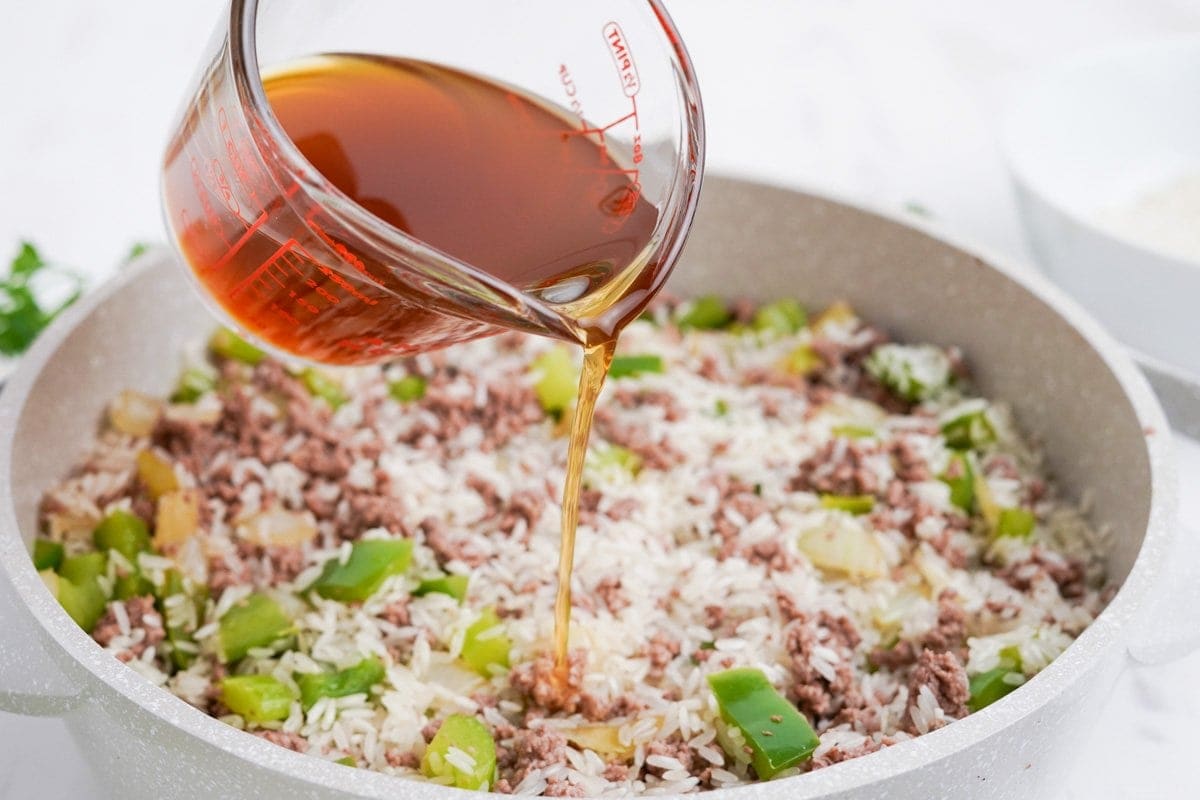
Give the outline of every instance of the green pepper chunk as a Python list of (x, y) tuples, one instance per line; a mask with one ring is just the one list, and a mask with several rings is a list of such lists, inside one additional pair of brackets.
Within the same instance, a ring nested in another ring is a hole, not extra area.
[(332, 409), (336, 410), (346, 403), (349, 399), (340, 383), (335, 379), (321, 370), (310, 367), (300, 371), (299, 377), (302, 383), (312, 396), (324, 400)]
[(140, 517), (123, 510), (116, 510), (105, 517), (94, 531), (93, 538), (96, 549), (101, 552), (114, 549), (132, 563), (136, 565), (138, 553), (150, 550), (150, 536), (147, 525)]
[(407, 570), (411, 559), (412, 541), (405, 539), (361, 540), (353, 545), (349, 559), (343, 565), (336, 557), (327, 562), (321, 574), (311, 587), (322, 597), (343, 602), (363, 601), (376, 592), (388, 577), (400, 574)]
[(875, 499), (873, 495), (853, 495), (845, 496), (826, 494), (821, 494), (820, 501), (823, 508), (834, 510), (841, 510), (855, 515), (868, 514), (874, 509)]
[(791, 703), (772, 686), (763, 671), (752, 668), (736, 668), (708, 675), (708, 682), (714, 693), (723, 719), (740, 730), (747, 746), (752, 749), (751, 762), (760, 778), (766, 780), (807, 760), (819, 744), (819, 739), (808, 722)]
[(353, 757), (349, 756), (345, 756), (337, 759), (333, 762), (343, 766), (354, 768), (357, 767), (357, 763)]
[(635, 477), (640, 471), (643, 465), (643, 460), (640, 455), (620, 445), (607, 444), (594, 447), (588, 454), (586, 462), (589, 470), (598, 470), (605, 471), (615, 468)]
[(465, 598), (468, 590), (469, 579), (468, 575), (452, 574), (423, 580), (412, 594), (419, 597), (432, 593), (438, 593), (447, 595), (455, 599), (461, 604)]
[(208, 372), (198, 368), (193, 367), (185, 369), (181, 374), (174, 391), (170, 398), (172, 403), (190, 404), (195, 402), (202, 396), (215, 389), (217, 385), (216, 378)]
[(61, 566), (64, 556), (64, 549), (63, 544), (46, 539), (39, 538), (34, 541), (33, 552), (32, 556), (35, 568), (39, 571), (50, 569), (56, 570)]
[(300, 674), (296, 675), (296, 681), (300, 689), (302, 707), (307, 711), (322, 697), (336, 698), (356, 694), (367, 694), (374, 685), (383, 681), (385, 674), (384, 664), (376, 657), (368, 657), (350, 668), (333, 673)]
[(511, 642), (505, 631), (501, 621), (493, 608), (487, 607), (480, 615), (478, 619), (467, 628), (464, 638), (461, 657), (468, 666), (478, 673), (486, 677), (491, 677), (496, 668), (508, 668)]
[(156, 589), (157, 607), (163, 619), (167, 639), (172, 645), (170, 656), (173, 663), (178, 669), (187, 669), (195, 660), (196, 654), (188, 649), (177, 647), (181, 642), (193, 642), (192, 635), (196, 626), (185, 617), (181, 622), (178, 613), (173, 613), (170, 609), (175, 607), (174, 602), (168, 603), (168, 597), (183, 596), (183, 602), (192, 604), (195, 612), (195, 621), (202, 620), (207, 596), (207, 587), (202, 588), (191, 595), (184, 582), (183, 574), (177, 569), (170, 569), (165, 572), (162, 585)]
[(732, 315), (723, 298), (716, 295), (704, 295), (687, 304), (686, 309), (677, 319), (677, 325), (682, 330), (696, 329), (703, 330), (716, 330), (724, 327), (732, 320)]
[(615, 356), (612, 360), (609, 372), (609, 378), (616, 379), (647, 373), (664, 373), (664, 364), (662, 358), (657, 355), (642, 354), (644, 355), (629, 355)]
[(222, 661), (232, 663), (241, 660), (251, 649), (268, 647), (292, 633), (292, 622), (279, 605), (270, 597), (256, 593), (248, 596), (237, 603), (219, 619), (218, 632), (219, 655)]
[(874, 437), (876, 433), (874, 429), (869, 427), (850, 424), (832, 426), (831, 433), (835, 436), (843, 438), (855, 439), (870, 438)]
[(808, 375), (820, 369), (824, 363), (822, 359), (810, 345), (804, 344), (793, 349), (780, 360), (779, 366), (782, 370), (790, 374), (801, 375)]
[(714, 412), (716, 416), (721, 417), (726, 416), (729, 411), (729, 405), (727, 401), (719, 397), (715, 402), (714, 407)]
[(968, 708), (973, 713), (995, 702), (1010, 693), (1024, 683), (1024, 677), (1022, 673), (1005, 666), (1000, 666), (991, 670), (971, 677), (969, 681), (969, 691)]
[(92, 552), (65, 558), (58, 569), (59, 575), (69, 581), (79, 584), (105, 574), (107, 569), (107, 555), (102, 552)]
[(1036, 525), (1036, 518), (1033, 512), (1022, 508), (1004, 508), (1000, 510), (994, 534), (998, 537), (1027, 538), (1032, 535)]
[(963, 450), (971, 449), (978, 450), (996, 441), (996, 431), (987, 415), (986, 408), (965, 413), (952, 419), (941, 426), (941, 431), (947, 445), (952, 448)]
[(946, 389), (953, 381), (953, 374), (950, 360), (944, 351), (932, 345), (902, 345), (891, 343), (877, 346), (863, 363), (866, 371), (897, 397), (909, 402), (919, 402), (927, 400)]
[(804, 328), (807, 322), (807, 312), (798, 302), (792, 299), (783, 299), (765, 305), (759, 308), (755, 314), (752, 323), (755, 330), (783, 335), (795, 334)]
[(233, 331), (227, 328), (220, 328), (212, 336), (209, 341), (209, 349), (219, 357), (240, 362), (252, 366), (259, 364), (266, 356), (265, 352), (245, 340)]
[(967, 513), (971, 513), (975, 498), (975, 478), (970, 460), (963, 452), (952, 452), (946, 469), (938, 478), (950, 488), (950, 500), (952, 504)]
[(538, 355), (531, 364), (531, 369), (537, 377), (533, 387), (540, 404), (548, 414), (558, 417), (569, 407), (575, 398), (578, 380), (577, 368), (566, 347), (557, 346)]
[(114, 583), (114, 599), (122, 600), (153, 595), (154, 589), (153, 584), (138, 572), (118, 577)]
[(404, 403), (419, 400), (425, 396), (427, 385), (426, 379), (418, 375), (408, 375), (389, 383), (388, 388), (390, 396), (397, 401)]
[[(446, 718), (428, 746), (421, 762), (421, 769), (426, 778), (450, 778), (453, 786), (461, 789), (486, 791), (494, 784), (497, 764), (495, 743), (487, 727), (474, 717), (456, 714)], [(451, 754), (452, 748), (460, 752)]]
[(275, 677), (268, 675), (227, 676), (221, 683), (221, 700), (233, 712), (240, 715), (248, 722), (257, 723), (287, 719), (291, 712), (292, 696), (290, 689)]
[(90, 634), (105, 611), (108, 599), (95, 577), (87, 577), (78, 582), (64, 578), (60, 575), (55, 583), (55, 594), (58, 601), (71, 618), (86, 632)]

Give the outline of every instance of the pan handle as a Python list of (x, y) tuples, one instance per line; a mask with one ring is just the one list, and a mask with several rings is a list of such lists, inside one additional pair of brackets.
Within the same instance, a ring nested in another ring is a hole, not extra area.
[(1157, 597), (1150, 603), (1148, 611), (1142, 618), (1143, 625), (1127, 648), (1131, 657), (1140, 664), (1152, 665), (1166, 663), (1186, 656), (1200, 648), (1200, 531), (1182, 528), (1176, 536), (1168, 562), (1169, 567), (1154, 592)]
[(0, 710), (28, 716), (62, 716), (80, 706), (85, 699), (85, 693), (67, 679), (49, 655), (36, 630), (36, 623), (23, 603), (20, 602), (6, 574), (0, 569), (0, 627), (4, 640), (0, 650)]

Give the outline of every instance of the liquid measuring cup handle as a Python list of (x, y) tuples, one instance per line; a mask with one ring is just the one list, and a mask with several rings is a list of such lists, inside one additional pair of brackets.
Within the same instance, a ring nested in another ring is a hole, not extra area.
[[(560, 310), (391, 226), (346, 195), (312, 166), (284, 131), (269, 105), (260, 73), (329, 53), (359, 53), (440, 63), (543, 98), (578, 119), (579, 131), (622, 159), (636, 196), (656, 208), (658, 219), (652, 243), (641, 262), (663, 265), (663, 278), (677, 256), (696, 205), (703, 157), (703, 122), (692, 70), (674, 27), (657, 0), (585, 0), (565, 6), (556, 0), (530, 0), (517, 15), (503, 4), (451, 2), (432, 5), (390, 0), (320, 5), (300, 11), (289, 4), (232, 0), (165, 154), (162, 179), (163, 207), (168, 230), (204, 297), (218, 314), (267, 346), (315, 361), (341, 365), (378, 362), (511, 328), (565, 337), (573, 334)], [(396, 319), (405, 319), (402, 337), (394, 335)]]

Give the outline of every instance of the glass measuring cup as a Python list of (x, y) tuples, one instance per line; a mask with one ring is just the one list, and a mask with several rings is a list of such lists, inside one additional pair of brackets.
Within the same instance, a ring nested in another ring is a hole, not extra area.
[[(207, 300), (222, 316), (267, 346), (316, 361), (339, 364), (376, 362), (511, 328), (578, 340), (611, 335), (639, 310), (666, 278), (677, 257), (697, 202), (704, 146), (702, 113), (690, 61), (659, 0), (532, 0), (518, 4), (458, 1), (419, 3), (396, 0), (231, 0), (227, 23), (220, 24), (165, 157), (162, 189), (166, 225)], [(283, 130), (268, 102), (261, 77), (277, 66), (322, 53), (356, 53), (419, 59), (452, 67), (519, 90), (558, 107), (609, 153), (631, 180), (624, 196), (593, 198), (612, 210), (615, 226), (635, 202), (648, 202), (658, 214), (651, 234), (635, 258), (595, 280), (532, 288), (510, 285), (489, 273), (486, 264), (468, 264), (393, 226), (355, 202), (312, 166)]]

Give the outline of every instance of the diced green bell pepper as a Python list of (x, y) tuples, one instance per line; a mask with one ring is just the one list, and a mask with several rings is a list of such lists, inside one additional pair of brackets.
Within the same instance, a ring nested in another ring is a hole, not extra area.
[(187, 669), (194, 661), (197, 654), (175, 646), (182, 642), (192, 642), (193, 627), (176, 622), (167, 608), (167, 599), (180, 594), (193, 604), (197, 621), (202, 620), (207, 594), (207, 587), (201, 587), (192, 594), (188, 592), (182, 573), (176, 569), (169, 569), (164, 574), (163, 584), (156, 589), (157, 607), (163, 618), (167, 639), (172, 645), (171, 660), (178, 669)]
[(969, 681), (969, 691), (968, 708), (973, 713), (995, 702), (1010, 693), (1024, 683), (1024, 675), (1006, 666), (1000, 666), (991, 670), (971, 677)]
[(834, 436), (852, 439), (871, 438), (876, 435), (876, 431), (870, 427), (848, 424), (832, 426), (831, 432)]
[(596, 445), (588, 454), (587, 463), (589, 469), (606, 471), (615, 468), (619, 469), (633, 476), (637, 475), (642, 468), (643, 460), (641, 456), (625, 447), (611, 444)]
[(349, 559), (343, 565), (336, 557), (327, 562), (321, 574), (311, 587), (322, 597), (343, 602), (363, 601), (376, 592), (388, 577), (400, 574), (407, 570), (411, 560), (412, 542), (406, 539), (361, 540), (353, 545)]
[(222, 661), (230, 663), (236, 662), (245, 657), (251, 649), (268, 647), (293, 633), (292, 622), (275, 600), (263, 594), (256, 593), (248, 596), (235, 604), (219, 619), (218, 632), (219, 655)]
[(708, 682), (716, 697), (723, 721), (739, 729), (746, 744), (752, 750), (751, 761), (760, 779), (769, 780), (781, 772), (800, 764), (811, 756), (820, 742), (809, 723), (792, 704), (775, 689), (761, 670), (750, 668), (736, 668), (708, 675)]
[(227, 328), (220, 328), (212, 336), (209, 341), (209, 349), (219, 357), (236, 361), (252, 366), (259, 364), (267, 356), (262, 350), (245, 340), (233, 331)]
[(820, 498), (821, 506), (827, 509), (844, 511), (855, 515), (868, 514), (874, 509), (875, 499), (873, 495), (850, 495), (846, 496), (826, 494), (822, 494)]
[(60, 576), (72, 582), (80, 584), (87, 580), (96, 578), (107, 571), (107, 555), (103, 552), (90, 552), (84, 554), (68, 557), (63, 560), (58, 571)]
[(543, 410), (558, 418), (570, 406), (576, 395), (578, 380), (578, 370), (567, 348), (559, 345), (538, 355), (531, 364), (531, 370), (537, 376), (533, 388)]
[(287, 719), (291, 712), (292, 694), (289, 688), (275, 677), (268, 675), (227, 676), (221, 683), (221, 700), (233, 712), (240, 715), (248, 722), (257, 723)]
[(714, 412), (716, 416), (721, 417), (726, 416), (729, 411), (729, 405), (727, 401), (719, 397), (715, 402), (714, 407)]
[(1036, 517), (1033, 512), (1023, 508), (1001, 508), (994, 533), (998, 537), (1027, 538), (1031, 536), (1036, 526)]
[(864, 368), (896, 397), (911, 402), (924, 401), (943, 391), (952, 381), (953, 376), (949, 359), (943, 350), (931, 345), (903, 345), (890, 343), (877, 346), (864, 362)]
[(342, 386), (336, 379), (319, 369), (308, 367), (301, 371), (298, 376), (305, 387), (312, 396), (323, 400), (335, 411), (347, 402), (348, 398)]
[(140, 517), (123, 510), (115, 510), (102, 520), (94, 531), (93, 540), (97, 551), (116, 550), (130, 562), (136, 565), (138, 553), (150, 550), (151, 539), (147, 525)]
[(389, 383), (388, 388), (390, 396), (398, 402), (406, 403), (422, 399), (426, 395), (427, 381), (419, 375), (407, 375)]
[(938, 478), (949, 487), (951, 503), (968, 514), (970, 514), (974, 505), (975, 495), (975, 479), (970, 459), (964, 454), (960, 452), (951, 452), (946, 470)]
[(382, 661), (375, 657), (368, 657), (354, 666), (337, 672), (297, 674), (296, 681), (300, 689), (302, 707), (307, 711), (322, 697), (336, 698), (356, 694), (367, 694), (374, 685), (384, 680), (385, 670)]
[(609, 378), (616, 379), (646, 373), (664, 373), (664, 364), (662, 358), (657, 355), (643, 354), (641, 355), (621, 355), (613, 357), (609, 371)]
[(755, 313), (752, 324), (755, 330), (783, 335), (795, 334), (807, 324), (807, 312), (798, 302), (792, 299), (783, 299), (762, 306)]
[(357, 762), (352, 756), (345, 756), (337, 759), (333, 762), (343, 766), (354, 768), (357, 767)]
[(696, 329), (703, 330), (716, 330), (724, 327), (732, 320), (732, 315), (724, 299), (716, 295), (707, 295), (696, 298), (686, 305), (684, 311), (677, 319), (677, 325), (682, 330)]
[(786, 372), (797, 375), (808, 375), (820, 369), (824, 363), (822, 359), (810, 345), (804, 344), (795, 348), (782, 358), (778, 365)]
[(44, 581), (68, 615), (89, 635), (105, 612), (108, 600), (95, 577), (86, 578), (78, 584), (47, 570), (41, 572)]
[(987, 415), (986, 408), (965, 413), (950, 420), (941, 426), (941, 431), (947, 445), (952, 448), (963, 450), (972, 449), (977, 450), (996, 441), (996, 434), (995, 429)]
[(139, 572), (129, 574), (118, 577), (114, 582), (114, 598), (118, 600), (125, 600), (136, 597), (153, 596), (154, 585)]
[(468, 575), (450, 574), (423, 580), (414, 591), (414, 595), (420, 597), (432, 593), (438, 593), (447, 595), (455, 599), (461, 604), (467, 595), (469, 580)]
[[(451, 778), (453, 787), (486, 792), (495, 782), (497, 762), (495, 743), (487, 727), (474, 717), (456, 714), (446, 718), (428, 746), (421, 762), (421, 769), (426, 778)], [(466, 756), (462, 765), (456, 764), (462, 756), (449, 754), (452, 747)]]
[(57, 569), (61, 566), (64, 556), (64, 549), (63, 544), (39, 537), (34, 543), (32, 556), (35, 568), (39, 571), (50, 569)]
[(490, 677), (496, 668), (508, 668), (511, 643), (500, 619), (492, 607), (483, 610), (478, 619), (467, 628), (464, 638), (461, 656), (462, 660), (473, 670), (486, 677)]
[(201, 397), (216, 388), (217, 384), (216, 378), (210, 373), (198, 368), (193, 367), (185, 369), (181, 374), (174, 391), (170, 398), (172, 403), (190, 404), (195, 402)]

